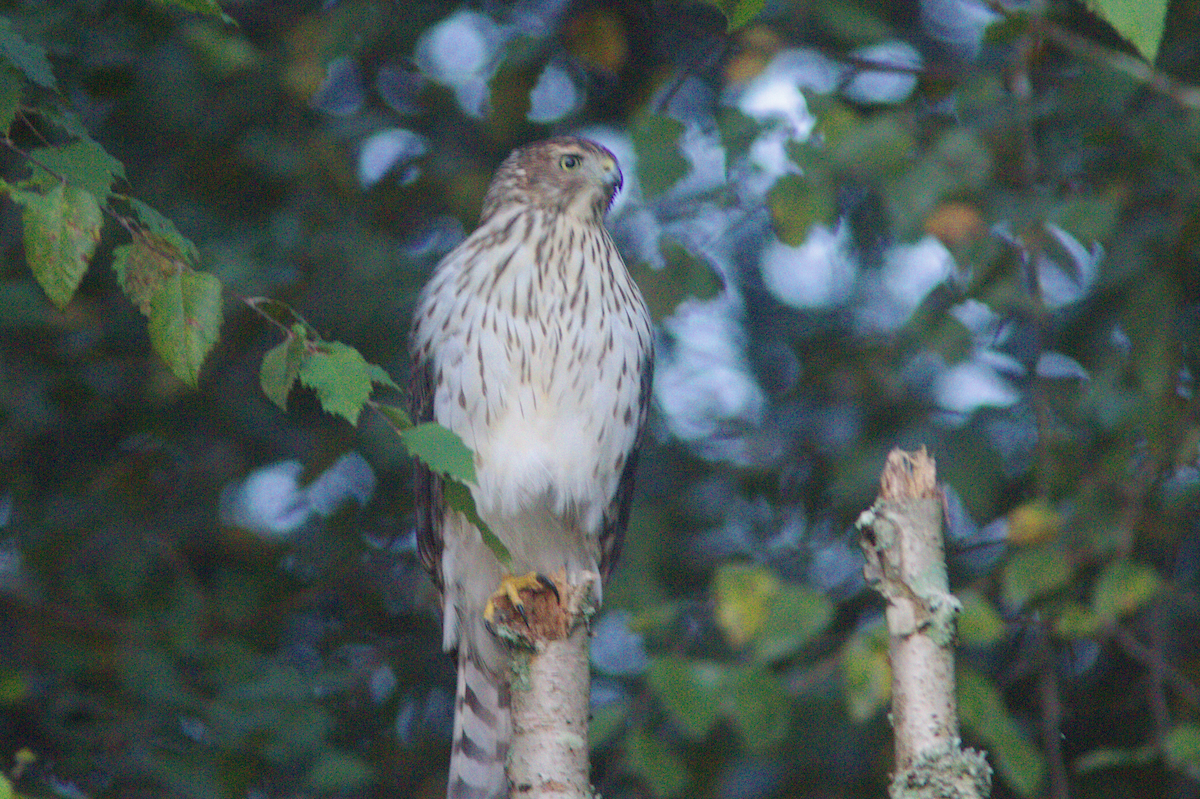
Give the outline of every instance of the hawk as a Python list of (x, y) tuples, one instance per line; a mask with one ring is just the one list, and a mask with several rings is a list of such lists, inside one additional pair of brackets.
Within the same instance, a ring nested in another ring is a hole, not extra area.
[(474, 454), (477, 480), (471, 491), (480, 517), (509, 550), (511, 563), (501, 564), (466, 517), (445, 507), (440, 478), (418, 464), (415, 481), (419, 553), (443, 597), (443, 648), (457, 652), (458, 675), (448, 796), (490, 799), (509, 796), (505, 771), (510, 734), (508, 649), (489, 629), (484, 610), (513, 575), (578, 575), (591, 575), (597, 595), (614, 565), (628, 521), (635, 465), (649, 405), (653, 352), (652, 327), (646, 306), (602, 220), (623, 180), (615, 155), (592, 141), (564, 136), (517, 148), (500, 166), (484, 198), (479, 227), (440, 262), (418, 300), (410, 341), (414, 362), (412, 397), (414, 420), (437, 422), (458, 434)]

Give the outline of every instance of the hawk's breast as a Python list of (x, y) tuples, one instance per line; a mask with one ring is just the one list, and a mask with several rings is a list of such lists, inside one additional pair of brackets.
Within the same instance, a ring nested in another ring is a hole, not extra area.
[[(650, 346), (650, 329), (644, 306), (606, 230), (568, 217), (529, 213), (495, 220), (461, 245), (467, 257), (448, 260), (432, 285), (452, 280), (458, 293), (454, 304), (421, 323), (438, 342), (432, 349), (436, 370), (435, 419), (458, 433), (476, 454), (477, 482), (476, 501), (482, 514), (510, 514), (549, 495), (559, 513), (574, 512), (589, 532), (595, 531), (637, 435), (641, 419), (641, 371)], [(507, 240), (490, 233), (492, 246), (484, 247), (473, 242), (488, 238), (487, 229), (509, 226)]]

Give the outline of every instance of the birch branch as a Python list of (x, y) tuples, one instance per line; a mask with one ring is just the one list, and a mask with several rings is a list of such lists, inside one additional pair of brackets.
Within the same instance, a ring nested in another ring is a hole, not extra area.
[(923, 448), (916, 454), (893, 449), (882, 475), (880, 494), (873, 506), (859, 517), (860, 543), (867, 561), (864, 571), (867, 581), (885, 597), (892, 677), (892, 720), (895, 736), (895, 769), (889, 791), (891, 799), (982, 799), (990, 795), (992, 771), (982, 753), (961, 747), (955, 694), (954, 647), (957, 614), (962, 607), (949, 591), (942, 539), (942, 495), (936, 484), (935, 464)]
[(512, 799), (590, 799), (588, 732), (590, 688), (589, 655), (589, 632), (584, 622), (594, 610), (590, 580), (569, 579), (562, 571), (553, 577), (559, 592), (557, 599), (552, 592), (522, 593), (529, 625), (514, 621), (528, 647), (514, 653), (511, 693), (512, 733), (507, 770)]

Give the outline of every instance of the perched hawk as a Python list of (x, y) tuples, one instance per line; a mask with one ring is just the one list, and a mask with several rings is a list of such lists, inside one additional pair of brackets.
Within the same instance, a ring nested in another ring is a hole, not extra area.
[(519, 148), (503, 162), (485, 196), (479, 228), (442, 260), (419, 298), (410, 342), (414, 358), (413, 415), (417, 421), (436, 421), (460, 435), (474, 453), (478, 485), (471, 489), (480, 516), (510, 551), (512, 563), (500, 564), (472, 524), (443, 505), (440, 478), (417, 466), (416, 489), (418, 542), (422, 559), (443, 595), (444, 648), (457, 651), (458, 681), (448, 796), (487, 799), (509, 796), (505, 768), (510, 735), (508, 651), (483, 622), (484, 608), (511, 575), (594, 574), (597, 592), (614, 565), (628, 519), (635, 462), (649, 403), (653, 353), (651, 325), (646, 306), (602, 221), (623, 177), (611, 151), (579, 138), (556, 138)]

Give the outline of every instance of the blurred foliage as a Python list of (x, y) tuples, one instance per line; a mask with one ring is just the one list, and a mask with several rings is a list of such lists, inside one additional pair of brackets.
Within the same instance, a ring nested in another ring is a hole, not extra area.
[[(974, 39), (946, 21), (969, 19), (960, 6), (844, 0), (825, 3), (523, 4), (468, 10), (453, 4), (210, 2), (106, 4), (23, 0), (0, 15), (1, 242), (0, 308), (0, 698), (0, 796), (442, 796), (453, 668), (441, 652), (435, 599), (413, 551), (408, 465), (396, 438), (439, 470), (469, 481), (471, 457), (436, 427), (416, 426), (387, 394), (407, 377), (406, 330), (414, 295), (436, 262), (473, 224), (492, 169), (514, 145), (559, 131), (592, 134), (619, 152), (629, 190), (614, 209), (612, 228), (660, 323), (657, 405), (626, 550), (605, 601), (631, 615), (595, 637), (594, 778), (604, 796), (878, 796), (887, 782), (889, 676), (880, 605), (863, 589), (851, 522), (870, 499), (889, 448), (927, 443), (956, 498), (947, 502), (950, 571), (962, 601), (959, 685), (965, 739), (989, 751), (1000, 796), (1199, 796), (1200, 442), (1195, 381), (1200, 369), (1200, 118), (1194, 96), (1200, 70), (1194, 10), (1183, 2), (1064, 4), (981, 17)], [(337, 466), (349, 448), (371, 462), (373, 496)]]

